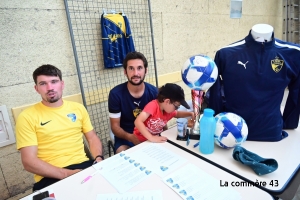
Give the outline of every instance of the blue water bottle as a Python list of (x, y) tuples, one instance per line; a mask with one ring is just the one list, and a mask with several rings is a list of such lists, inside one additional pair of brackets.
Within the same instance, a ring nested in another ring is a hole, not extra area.
[(201, 119), (200, 120), (200, 142), (199, 149), (201, 153), (205, 154), (209, 154), (213, 153), (214, 149), (214, 135), (216, 127), (216, 121), (213, 115), (214, 115), (214, 110), (207, 108), (205, 110), (204, 108), (204, 113)]

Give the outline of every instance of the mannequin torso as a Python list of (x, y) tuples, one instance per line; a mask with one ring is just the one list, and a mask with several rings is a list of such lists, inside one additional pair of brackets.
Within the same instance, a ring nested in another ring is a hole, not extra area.
[[(299, 93), (300, 73), (300, 50), (299, 45), (285, 42), (275, 38), (272, 26), (265, 24), (257, 24), (250, 30), (248, 35), (242, 40), (234, 42), (229, 45), (222, 48), (216, 52), (214, 61), (218, 68), (218, 75), (222, 76), (222, 80), (218, 78), (209, 90), (209, 108), (212, 108), (216, 113), (227, 112), (231, 112), (239, 115), (247, 122), (248, 130), (247, 140), (262, 141), (280, 141), (288, 135), (282, 129), (294, 129), (299, 127), (300, 99)], [(288, 87), (290, 92), (286, 101), (283, 114), (282, 115), (281, 108), (282, 98), (287, 87)]]
[(252, 37), (258, 42), (263, 42), (267, 41), (268, 42), (272, 40), (273, 27), (267, 24), (257, 24), (252, 27), (251, 32)]

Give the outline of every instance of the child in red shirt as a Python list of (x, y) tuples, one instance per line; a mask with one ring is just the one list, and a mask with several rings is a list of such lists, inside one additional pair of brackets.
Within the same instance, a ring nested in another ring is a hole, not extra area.
[(173, 118), (173, 117), (178, 118), (191, 117), (194, 121), (194, 113), (186, 111), (177, 111), (180, 105), (181, 105), (188, 109), (190, 108), (186, 101), (185, 102), (185, 97), (183, 89), (179, 86), (175, 84), (171, 83), (167, 83), (159, 89), (159, 93), (158, 94), (157, 99), (153, 100), (146, 105), (143, 110), (138, 116), (135, 121), (135, 127), (133, 132), (136, 136), (141, 142), (148, 140), (152, 142), (163, 142), (168, 141), (166, 137), (160, 135), (169, 120)]

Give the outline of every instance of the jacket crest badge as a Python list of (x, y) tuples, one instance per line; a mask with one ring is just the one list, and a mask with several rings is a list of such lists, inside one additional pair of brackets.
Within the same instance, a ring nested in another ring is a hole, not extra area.
[(271, 60), (271, 65), (273, 70), (277, 73), (282, 69), (284, 62), (284, 60), (278, 59), (280, 58), (276, 56), (274, 60)]

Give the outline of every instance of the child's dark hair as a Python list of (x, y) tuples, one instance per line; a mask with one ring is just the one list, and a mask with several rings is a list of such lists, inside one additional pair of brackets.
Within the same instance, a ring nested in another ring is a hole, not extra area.
[(123, 61), (123, 67), (126, 71), (127, 67), (127, 62), (130, 60), (137, 59), (141, 59), (143, 62), (145, 68), (147, 69), (148, 65), (147, 59), (145, 57), (142, 53), (134, 51), (135, 52), (129, 52), (126, 56)]
[(161, 94), (163, 89), (162, 88), (161, 86), (158, 91), (157, 100), (161, 103), (166, 99), (170, 99), (170, 102), (172, 103), (176, 102), (172, 99), (171, 99), (168, 97), (162, 94)]
[(37, 68), (33, 73), (33, 79), (36, 85), (37, 83), (37, 77), (41, 75), (52, 76), (53, 76), (59, 77), (60, 80), (62, 80), (62, 74), (60, 70), (54, 66), (49, 64), (45, 64), (47, 65), (43, 65)]
[(173, 83), (167, 83), (160, 88), (159, 89), (159, 94), (158, 92), (157, 100), (162, 103), (164, 100), (165, 99), (170, 99), (170, 102), (173, 103), (178, 101), (183, 106), (188, 109), (190, 109), (190, 107), (185, 100), (184, 90), (178, 85)]

